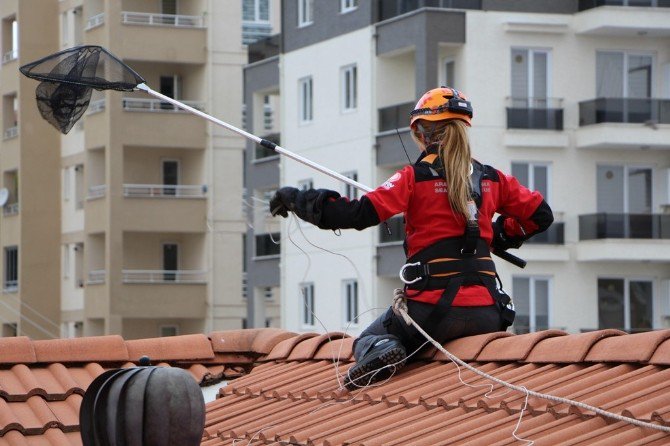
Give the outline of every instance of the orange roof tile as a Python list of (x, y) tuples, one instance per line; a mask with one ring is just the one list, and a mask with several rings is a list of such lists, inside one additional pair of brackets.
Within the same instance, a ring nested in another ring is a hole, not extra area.
[[(77, 414), (85, 391), (94, 379), (108, 368), (134, 366), (142, 355), (150, 356), (154, 364), (184, 368), (202, 385), (233, 378), (219, 392), (219, 398), (208, 404), (203, 446), (290, 444), (429, 445), (439, 444), (480, 445), (517, 445), (512, 433), (526, 404), (525, 394), (504, 389), (466, 369), (459, 370), (444, 354), (430, 347), (391, 380), (351, 394), (341, 389), (339, 381), (351, 365), (353, 339), (340, 333), (300, 335), (276, 329), (261, 329), (132, 341), (113, 336), (67, 340), (41, 341), (0, 339), (0, 346), (13, 346), (6, 355), (0, 353), (0, 446), (67, 445), (81, 446)], [(572, 335), (555, 330), (516, 336), (503, 332), (455, 340), (445, 345), (447, 350), (483, 371), (511, 383), (548, 394), (577, 400), (638, 420), (670, 426), (670, 392), (666, 384), (670, 376), (670, 330), (628, 335), (613, 329)], [(588, 410), (539, 398), (530, 397), (517, 435), (541, 444), (612, 445), (670, 445), (670, 434), (602, 417)]]

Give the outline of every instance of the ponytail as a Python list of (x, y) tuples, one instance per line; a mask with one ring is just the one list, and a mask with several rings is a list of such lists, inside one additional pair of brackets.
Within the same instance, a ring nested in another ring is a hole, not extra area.
[(470, 218), (468, 207), (468, 203), (471, 199), (472, 186), (470, 180), (471, 158), (471, 153), (466, 124), (462, 120), (454, 119), (448, 121), (441, 138), (438, 155), (443, 166), (447, 184), (448, 198), (451, 206), (454, 213), (463, 215), (466, 221)]

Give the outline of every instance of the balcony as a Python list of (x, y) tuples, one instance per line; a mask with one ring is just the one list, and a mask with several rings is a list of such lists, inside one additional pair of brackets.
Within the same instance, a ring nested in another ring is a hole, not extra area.
[(119, 291), (119, 298), (112, 303), (112, 310), (125, 317), (144, 318), (203, 318), (206, 314), (207, 288), (207, 272), (202, 270), (145, 270), (123, 269), (122, 274), (123, 287)]
[(258, 39), (248, 45), (248, 63), (250, 64), (279, 55), (280, 54), (281, 38), (281, 33), (261, 39)]
[[(207, 56), (207, 32), (204, 15), (179, 15), (125, 11), (121, 12), (121, 23), (123, 27), (117, 37), (120, 45), (119, 53), (124, 54), (124, 58), (152, 62), (157, 62), (195, 64), (205, 64)], [(141, 41), (141, 45), (136, 44)]]
[(378, 21), (382, 21), (426, 7), (452, 9), (468, 9), (477, 10), (482, 9), (482, 0), (435, 0), (393, 1), (380, 0), (378, 3)]
[(101, 26), (104, 25), (105, 21), (105, 15), (104, 13), (100, 13), (92, 16), (88, 18), (86, 22), (85, 31), (88, 31)]
[(13, 61), (17, 60), (19, 55), (18, 50), (19, 49), (14, 49), (4, 53), (2, 57), (2, 63), (3, 65)]
[(635, 149), (670, 149), (670, 104), (670, 100), (666, 99), (642, 98), (599, 98), (579, 103), (580, 117), (579, 121), (580, 127), (577, 131), (577, 148), (612, 148)]
[(563, 116), (562, 99), (556, 98), (545, 98), (541, 99), (533, 98), (509, 98), (507, 109), (507, 129), (529, 129), (552, 130), (563, 130)]
[(575, 15), (574, 28), (576, 34), (625, 37), (665, 37), (670, 36), (670, 0), (580, 0), (579, 5), (580, 12)]
[(123, 184), (123, 193), (126, 198), (123, 205), (123, 213), (124, 230), (131, 231), (141, 231), (188, 233), (200, 233), (206, 231), (207, 189), (205, 185), (164, 185), (142, 184)]
[[(124, 112), (120, 126), (125, 129), (121, 136), (121, 143), (129, 146), (160, 147), (175, 147), (205, 149), (206, 144), (207, 130), (207, 121), (182, 110), (168, 103), (153, 99), (128, 97), (123, 99), (122, 104)], [(203, 103), (194, 101), (183, 101), (184, 103), (199, 109), (203, 109)]]
[(392, 166), (407, 163), (407, 157), (405, 154), (405, 149), (412, 150), (415, 146), (409, 131), (409, 113), (414, 109), (414, 102), (407, 102), (378, 109), (378, 125), (379, 131), (376, 137), (376, 147), (377, 151), (376, 164), (379, 166)]
[(125, 197), (146, 198), (205, 198), (207, 193), (207, 185), (172, 185), (138, 184), (124, 184), (123, 191)]
[(6, 204), (3, 208), (3, 214), (5, 217), (18, 215), (20, 211), (20, 207), (18, 202), (13, 202), (15, 203), (10, 203)]
[(19, 133), (19, 129), (18, 126), (13, 126), (6, 129), (3, 134), (3, 139), (6, 140), (12, 139), (18, 137)]
[(577, 247), (577, 259), (583, 261), (604, 261), (608, 260), (631, 261), (670, 262), (670, 214), (620, 214), (598, 213), (579, 216), (579, 236), (580, 242)]
[(262, 22), (242, 21), (242, 43), (246, 45), (251, 45), (258, 41), (270, 36), (272, 32), (272, 25), (268, 22)]
[(124, 269), (122, 272), (122, 282), (128, 284), (207, 284), (207, 272), (203, 270), (128, 270)]
[(88, 273), (88, 277), (86, 283), (88, 285), (93, 285), (104, 284), (106, 280), (106, 270), (102, 269), (96, 270), (90, 270)]

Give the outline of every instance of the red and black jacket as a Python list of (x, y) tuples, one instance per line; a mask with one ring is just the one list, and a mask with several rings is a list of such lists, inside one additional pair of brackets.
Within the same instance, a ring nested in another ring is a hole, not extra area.
[[(378, 224), (399, 213), (404, 213), (406, 236), (405, 245), (407, 258), (411, 257), (442, 240), (463, 237), (466, 225), (465, 219), (452, 211), (448, 198), (446, 181), (439, 172), (434, 155), (424, 153), (414, 165), (409, 165), (398, 171), (376, 189), (357, 200), (349, 200), (345, 198), (331, 198), (323, 202), (321, 219), (318, 226), (324, 229), (354, 228), (359, 230)], [(492, 220), (496, 212), (509, 218), (505, 219), (504, 228), (505, 236), (522, 241), (548, 228), (553, 221), (552, 211), (539, 192), (530, 190), (520, 184), (516, 178), (504, 174), (491, 166), (483, 165), (473, 160), (474, 167), (480, 170), (480, 178), (478, 203), (480, 236), (489, 247), (493, 237)], [(464, 285), (457, 291), (452, 306), (477, 306), (492, 305), (494, 301), (486, 287), (479, 285)], [(444, 290), (428, 289), (409, 296), (414, 300), (436, 304)]]

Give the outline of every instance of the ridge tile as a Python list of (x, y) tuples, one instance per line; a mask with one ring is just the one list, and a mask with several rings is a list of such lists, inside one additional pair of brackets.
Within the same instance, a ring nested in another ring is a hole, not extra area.
[(588, 362), (633, 362), (646, 363), (650, 360), (660, 345), (670, 338), (670, 329), (665, 330), (658, 330), (640, 333), (604, 338), (593, 345), (584, 360)]
[(591, 348), (594, 344), (603, 339), (608, 337), (626, 335), (626, 332), (612, 329), (594, 331), (558, 337), (548, 337), (537, 342), (525, 360), (527, 362), (550, 363), (574, 363), (583, 361)]
[[(496, 332), (455, 339), (444, 344), (444, 348), (451, 353), (464, 361), (470, 361), (475, 360), (487, 344), (497, 339), (514, 336), (511, 332)], [(433, 358), (435, 361), (450, 361), (441, 351), (437, 350)]]
[(27, 336), (22, 336), (18, 337), (0, 337), (0, 364), (14, 364), (23, 363), (23, 364), (36, 362), (36, 355), (32, 341)]
[(111, 362), (126, 361), (129, 359), (126, 344), (122, 337), (117, 335), (64, 339), (42, 340), (33, 341), (36, 357), (36, 362), (41, 363), (64, 362)]
[(560, 336), (562, 337), (567, 336), (566, 332), (559, 330), (546, 330), (526, 334), (496, 339), (488, 343), (479, 354), (476, 359), (478, 362), (497, 361), (522, 361), (526, 359), (529, 354), (534, 348), (539, 341), (547, 338)]
[(200, 334), (187, 335), (164, 337), (125, 341), (128, 353), (128, 360), (136, 362), (143, 356), (148, 356), (152, 362), (159, 361), (182, 360), (209, 359), (214, 358), (214, 352), (210, 341), (207, 336)]
[(294, 337), (286, 339), (277, 344), (268, 355), (258, 359), (262, 361), (283, 360), (289, 357), (295, 346), (305, 340), (318, 336), (318, 333), (304, 333)]

